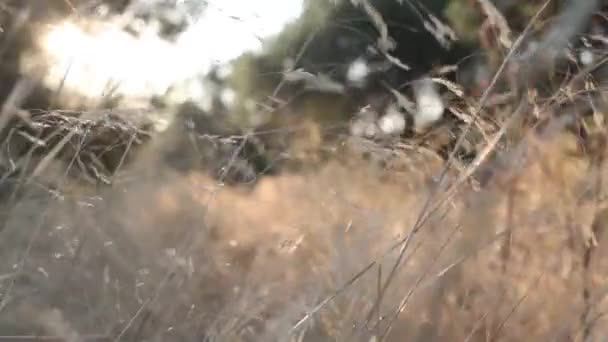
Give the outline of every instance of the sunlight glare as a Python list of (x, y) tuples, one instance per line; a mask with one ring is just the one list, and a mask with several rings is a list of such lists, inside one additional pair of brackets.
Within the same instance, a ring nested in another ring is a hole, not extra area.
[[(118, 93), (129, 98), (148, 98), (155, 95), (163, 95), (173, 85), (194, 79), (208, 70), (213, 65), (226, 63), (248, 50), (259, 50), (262, 45), (260, 39), (278, 33), (287, 22), (297, 18), (301, 10), (301, 0), (280, 1), (264, 0), (252, 2), (244, 0), (209, 1), (209, 7), (202, 17), (174, 42), (164, 40), (150, 30), (137, 37), (122, 30), (113, 22), (88, 22), (87, 29), (70, 20), (54, 25), (41, 36), (39, 44), (42, 48), (42, 58), (50, 66), (44, 82), (51, 88), (56, 88), (63, 83), (63, 89), (90, 98), (98, 98), (105, 95), (109, 88), (115, 87)], [(202, 96), (198, 90), (195, 94), (184, 94), (183, 96)]]

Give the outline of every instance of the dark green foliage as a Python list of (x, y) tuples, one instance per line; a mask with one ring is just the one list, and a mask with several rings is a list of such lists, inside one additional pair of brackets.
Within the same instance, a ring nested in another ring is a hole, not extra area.
[(254, 136), (243, 135), (236, 129), (216, 116), (201, 110), (195, 105), (191, 103), (186, 103), (181, 106), (176, 118), (167, 131), (162, 134), (164, 138), (159, 145), (161, 152), (160, 157), (163, 163), (180, 172), (189, 172), (195, 170), (204, 170), (216, 179), (227, 184), (244, 183), (254, 183), (259, 175), (272, 173), (274, 168), (264, 150), (264, 145)]
[[(299, 113), (299, 104), (314, 102), (321, 95), (311, 90), (304, 91), (296, 84), (281, 84), (282, 74), (286, 70), (285, 61), (293, 62), (292, 68), (301, 68), (310, 73), (327, 75), (336, 82), (347, 85), (347, 94), (322, 95), (335, 99), (345, 98), (347, 106), (318, 107), (315, 113), (324, 113), (332, 119), (337, 117), (329, 113), (343, 112), (342, 117), (369, 99), (348, 87), (346, 73), (351, 63), (361, 56), (371, 62), (387, 62), (386, 58), (377, 51), (377, 43), (380, 36), (378, 29), (364, 9), (353, 1), (339, 1), (317, 0), (306, 2), (305, 10), (299, 19), (289, 25), (273, 40), (268, 42), (263, 54), (259, 56), (244, 54), (235, 63), (235, 70), (230, 82), (237, 92), (241, 102), (251, 99), (258, 102), (273, 103), (266, 98), (271, 94), (289, 102), (291, 107)], [(443, 46), (425, 27), (431, 20), (431, 15), (441, 20), (448, 2), (444, 0), (418, 2), (413, 1), (376, 0), (370, 2), (382, 17), (388, 28), (388, 34), (396, 44), (391, 56), (409, 66), (411, 70), (404, 70), (398, 66), (389, 64), (389, 68), (372, 76), (363, 93), (385, 92), (384, 83), (396, 88), (439, 65), (454, 63), (466, 53), (468, 46)], [(244, 106), (239, 106), (240, 112), (245, 118), (248, 114)], [(275, 90), (280, 84), (280, 91)]]

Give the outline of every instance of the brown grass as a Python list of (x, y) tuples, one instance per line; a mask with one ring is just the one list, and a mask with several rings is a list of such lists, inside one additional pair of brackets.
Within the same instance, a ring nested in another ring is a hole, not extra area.
[[(102, 120), (48, 113), (32, 118), (34, 124), (20, 121), (13, 131), (49, 126), (35, 131), (46, 152), (65, 151), (52, 161), (41, 153), (28, 170), (0, 181), (0, 336), (0, 341), (29, 336), (31, 341), (54, 335), (57, 340), (179, 341), (594, 341), (608, 334), (603, 313), (608, 309), (604, 222), (608, 217), (605, 195), (605, 129), (602, 109), (589, 105), (606, 94), (602, 87), (585, 85), (589, 98), (579, 94), (580, 76), (564, 80), (559, 92), (546, 97), (522, 85), (522, 74), (512, 74), (514, 91), (506, 104), (487, 104), (494, 89), (487, 89), (481, 100), (460, 97), (458, 124), (389, 146), (349, 139), (336, 139), (335, 155), (311, 170), (262, 177), (254, 186), (229, 188), (196, 169), (178, 173), (159, 158), (142, 158), (123, 165), (123, 155), (132, 147), (124, 143), (142, 132), (120, 120), (104, 125)], [(122, 172), (106, 186), (90, 185), (65, 172), (83, 155), (97, 153), (96, 146), (117, 146), (114, 136), (121, 136), (113, 161)], [(432, 141), (445, 131), (478, 152), (473, 162), (439, 157)], [(324, 147), (318, 129), (309, 127), (314, 147)], [(85, 145), (83, 128), (99, 133)], [(572, 133), (591, 120), (583, 138)], [(64, 132), (53, 142), (45, 138), (58, 129)], [(513, 71), (507, 59), (499, 70)], [(314, 155), (305, 142), (296, 147)], [(487, 15), (501, 15), (486, 8)]]
[[(328, 164), (312, 174), (287, 174), (262, 179), (253, 190), (219, 187), (217, 183), (198, 173), (121, 184), (92, 198), (66, 196), (60, 201), (31, 196), (12, 209), (3, 233), (3, 288), (7, 295), (3, 308), (7, 328), (29, 316), (29, 322), (41, 321), (40, 332), (58, 334), (48, 327), (47, 313), (55, 312), (78, 334), (121, 333), (125, 340), (140, 340), (145, 336), (162, 336), (163, 340), (185, 340), (204, 335), (226, 341), (287, 339), (305, 331), (306, 340), (369, 340), (371, 336), (387, 330), (399, 303), (413, 290), (386, 340), (517, 340), (580, 339), (589, 324), (603, 312), (606, 277), (601, 255), (603, 238), (596, 235), (597, 247), (589, 246), (589, 235), (602, 208), (596, 209), (589, 188), (595, 170), (585, 158), (572, 156), (573, 138), (566, 133), (530, 152), (534, 156), (510, 184), (491, 183), (481, 190), (463, 189), (414, 236), (405, 260), (383, 296), (379, 311), (374, 308), (378, 295), (378, 276), (385, 280), (399, 250), (390, 248), (412, 228), (433, 184), (426, 172), (442, 168), (436, 158), (417, 158), (416, 163), (392, 168), (375, 167), (355, 156)], [(293, 332), (291, 327), (317, 304), (342, 287), (342, 291)], [(604, 334), (601, 316), (587, 334)], [(11, 264), (24, 263), (15, 275)], [(352, 278), (363, 270), (368, 270), (351, 283)]]

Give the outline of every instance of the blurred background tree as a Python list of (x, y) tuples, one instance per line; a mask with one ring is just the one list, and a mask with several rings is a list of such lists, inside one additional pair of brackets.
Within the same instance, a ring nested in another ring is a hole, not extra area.
[[(323, 94), (282, 82), (286, 71), (300, 68), (314, 75), (321, 74), (342, 85), (348, 85), (347, 73), (353, 62), (360, 58), (368, 62), (387, 62), (378, 49), (379, 32), (362, 1), (338, 0), (304, 0), (300, 17), (287, 24), (277, 36), (263, 41), (262, 51), (246, 52), (231, 63), (232, 73), (222, 76), (222, 87), (230, 88), (234, 94), (230, 110), (231, 121), (245, 127), (277, 119), (277, 115), (268, 114), (270, 108), (280, 107), (277, 100), (289, 101), (291, 108), (308, 108), (307, 112), (319, 114), (314, 119), (343, 120), (352, 109), (368, 99), (350, 89), (344, 94)], [(373, 93), (382, 81), (393, 87), (398, 87), (441, 64), (454, 64), (478, 48), (478, 29), (483, 19), (475, 0), (434, 0), (426, 1), (370, 0), (369, 4), (374, 8), (382, 19), (396, 48), (390, 54), (411, 69), (405, 70), (394, 63), (383, 69), (363, 91)], [(4, 31), (0, 36), (0, 58), (4, 77), (14, 79), (21, 55), (32, 43), (33, 23), (44, 23), (59, 17), (65, 17), (75, 14), (103, 19), (120, 16), (124, 29), (130, 32), (141, 30), (141, 26), (154, 26), (163, 39), (174, 40), (206, 12), (208, 2), (201, 0), (180, 1), (174, 0), (73, 0), (25, 1), (9, 0), (0, 7), (0, 25)], [(495, 5), (507, 18), (514, 31), (520, 31), (543, 1), (495, 0)], [(449, 47), (443, 46), (425, 26), (432, 15), (448, 23), (458, 36), (458, 41)], [(328, 105), (321, 99), (326, 99), (337, 106), (320, 114), (319, 108)], [(312, 102), (319, 101), (317, 108), (310, 108)], [(213, 96), (220, 96), (226, 92), (219, 91)]]
[[(470, 55), (479, 53), (479, 28), (484, 19), (476, 0), (303, 0), (302, 13), (274, 36), (263, 40), (261, 50), (246, 51), (232, 61), (227, 61), (200, 74), (194, 74), (189, 82), (172, 85), (167, 93), (149, 97), (149, 102), (157, 111), (183, 114), (184, 109), (223, 123), (217, 125), (231, 132), (265, 130), (280, 132), (269, 138), (268, 144), (284, 152), (286, 146), (300, 146), (289, 153), (318, 150), (331, 137), (347, 128), (347, 122), (361, 106), (376, 102), (380, 107), (392, 96), (385, 86), (400, 89), (409, 82), (443, 65), (456, 64)], [(23, 54), (34, 46), (35, 38), (46, 23), (69, 17), (118, 22), (127, 33), (137, 35), (150, 28), (163, 40), (174, 42), (198, 20), (205, 20), (204, 15), (210, 4), (202, 0), (69, 0), (29, 1), (9, 0), (0, 6), (0, 77), (3, 81), (0, 90), (0, 102), (5, 100), (23, 73)], [(507, 18), (515, 33), (520, 31), (543, 1), (495, 0), (495, 5)], [(57, 90), (39, 86), (22, 106), (29, 108), (51, 108), (54, 103), (51, 99)], [(366, 82), (356, 85), (349, 76), (357, 62), (361, 62), (368, 73)], [(119, 107), (126, 105), (120, 101), (107, 101), (100, 106)], [(555, 8), (547, 12), (546, 17), (553, 15), (558, 6), (556, 1)], [(382, 46), (392, 42), (393, 48), (386, 50)], [(191, 92), (192, 87), (201, 89), (196, 95)], [(311, 87), (304, 78), (317, 82)], [(213, 45), (203, 49), (214, 50)], [(153, 74), (162, 70), (149, 70)], [(452, 38), (450, 29), (457, 35)]]

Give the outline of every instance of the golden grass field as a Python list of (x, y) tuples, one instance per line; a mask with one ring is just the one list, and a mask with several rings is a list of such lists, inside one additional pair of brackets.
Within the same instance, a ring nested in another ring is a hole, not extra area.
[[(27, 112), (5, 104), (0, 110), (0, 262), (0, 341), (314, 341), (422, 341), (605, 341), (608, 335), (608, 260), (605, 228), (608, 224), (606, 172), (605, 80), (595, 80), (585, 71), (561, 76), (536, 64), (528, 76), (525, 63), (509, 65), (510, 51), (519, 48), (517, 39), (497, 53), (505, 62), (493, 70), (502, 77), (494, 93), (491, 84), (481, 96), (465, 95), (461, 86), (441, 79), (449, 94), (450, 121), (423, 134), (389, 144), (341, 136), (315, 120), (292, 120), (304, 128), (291, 136), (284, 153), (305, 167), (284, 168), (274, 174), (261, 174), (252, 184), (228, 185), (193, 166), (178, 170), (164, 156), (175, 152), (179, 158), (198, 158), (188, 147), (187, 134), (169, 129), (164, 137), (152, 134), (133, 116), (122, 118), (98, 116), (100, 112)], [(475, 154), (471, 160), (440, 156), (459, 136)], [(103, 164), (118, 164), (115, 170), (101, 172)], [(557, 85), (556, 90), (548, 95), (538, 89)]]

